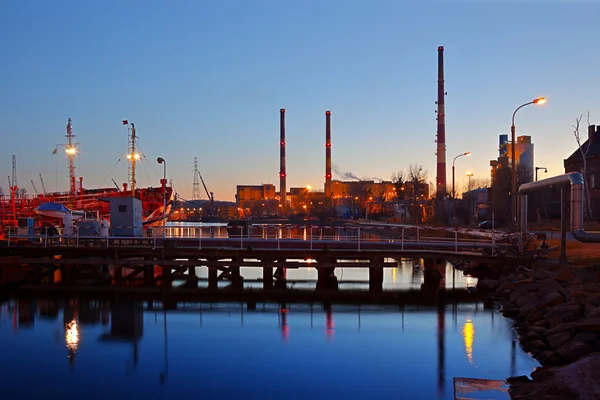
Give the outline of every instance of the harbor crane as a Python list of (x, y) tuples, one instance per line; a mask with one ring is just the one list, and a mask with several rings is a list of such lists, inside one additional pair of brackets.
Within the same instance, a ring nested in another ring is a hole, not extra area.
[(39, 193), (34, 183), (33, 179), (31, 179), (31, 183), (36, 194), (37, 196)]
[(214, 196), (213, 192), (209, 192), (200, 172), (198, 170), (198, 175), (202, 183), (202, 184), (210, 202), (209, 214), (208, 216), (212, 217), (214, 212)]
[(41, 183), (44, 196), (45, 195), (47, 194), (46, 190), (42, 176), (42, 175), (43, 174), (39, 173)]

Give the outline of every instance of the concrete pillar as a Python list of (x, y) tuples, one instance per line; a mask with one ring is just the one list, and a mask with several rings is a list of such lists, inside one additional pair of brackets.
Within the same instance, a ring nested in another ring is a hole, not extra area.
[(218, 285), (218, 270), (215, 263), (209, 261), (208, 266), (208, 285), (209, 289), (217, 289)]
[(316, 267), (318, 275), (316, 290), (331, 290), (335, 291), (339, 290), (337, 277), (334, 275), (335, 270), (335, 263), (329, 263), (326, 265)]
[(273, 265), (271, 260), (269, 259), (263, 259), (261, 261), (263, 272), (263, 288), (264, 290), (268, 290), (273, 288)]
[(370, 261), (369, 274), (369, 290), (373, 292), (381, 292), (383, 289), (383, 279), (384, 275), (383, 266), (383, 259), (379, 258), (375, 258)]

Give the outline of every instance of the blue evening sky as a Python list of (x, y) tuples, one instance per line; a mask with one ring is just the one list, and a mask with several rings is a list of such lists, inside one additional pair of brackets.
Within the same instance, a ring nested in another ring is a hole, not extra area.
[(571, 129), (576, 117), (591, 111), (591, 123), (600, 124), (598, 85), (598, 22), (600, 1), (488, 1), (280, 0), (158, 1), (0, 0), (0, 170), (6, 178), (11, 172), (11, 154), (17, 155), (18, 183), (32, 193), (31, 178), (40, 189), (38, 173), (42, 173), (48, 190), (68, 189), (68, 165), (65, 153), (51, 154), (57, 143), (65, 143), (65, 124), (70, 116), (80, 148), (76, 173), (84, 178), (84, 187), (112, 186), (111, 177), (120, 183), (127, 181), (127, 129), (120, 124), (124, 118), (135, 123), (146, 162), (138, 167), (137, 186), (158, 185), (163, 172), (155, 157), (167, 159), (167, 172), (182, 198), (192, 199), (193, 159), (197, 156), (202, 175), (217, 199), (234, 200), (235, 185), (272, 183), (279, 187), (279, 108), (287, 108), (287, 187), (310, 185), (322, 190), (325, 164), (324, 110), (332, 110), (332, 162), (341, 172), (350, 172), (359, 177), (389, 179), (393, 173), (418, 163), (428, 170), (428, 181), (435, 182), (436, 144), (437, 46), (445, 46), (447, 166), (450, 183), (452, 157), (469, 150), (473, 157), (456, 160), (457, 183), (462, 184), (469, 169), (478, 178), (489, 178), (489, 160), (497, 157), (498, 134), (509, 132), (513, 109), (541, 95), (549, 99), (544, 107), (528, 106), (517, 113), (517, 134), (531, 134), (535, 148), (535, 165), (548, 167), (548, 176), (564, 173), (562, 161), (577, 148)]

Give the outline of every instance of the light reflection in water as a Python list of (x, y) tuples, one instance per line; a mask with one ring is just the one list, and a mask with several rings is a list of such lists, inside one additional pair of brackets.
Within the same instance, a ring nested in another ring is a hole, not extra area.
[(69, 351), (69, 358), (73, 358), (77, 350), (79, 342), (79, 328), (76, 320), (74, 319), (65, 325), (65, 340), (67, 348)]
[(392, 283), (395, 284), (396, 284), (397, 278), (397, 268), (392, 268)]
[(465, 323), (461, 331), (464, 339), (465, 350), (469, 363), (473, 364), (473, 347), (475, 332), (474, 324), (468, 315)]

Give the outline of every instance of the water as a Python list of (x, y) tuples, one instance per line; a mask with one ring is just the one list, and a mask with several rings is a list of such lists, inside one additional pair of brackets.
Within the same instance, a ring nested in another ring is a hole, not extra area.
[(0, 384), (3, 398), (138, 398), (281, 399), (361, 399), (370, 398), (433, 399), (453, 399), (453, 377), (503, 379), (512, 375), (529, 375), (537, 363), (514, 343), (515, 335), (508, 320), (492, 310), (484, 310), (481, 304), (448, 305), (442, 308), (363, 306), (334, 306), (329, 312), (318, 306), (295, 304), (282, 308), (273, 304), (259, 304), (254, 312), (238, 304), (186, 303), (171, 311), (149, 309), (147, 303), (38, 300), (10, 300), (0, 306)]

